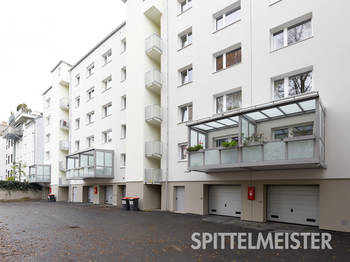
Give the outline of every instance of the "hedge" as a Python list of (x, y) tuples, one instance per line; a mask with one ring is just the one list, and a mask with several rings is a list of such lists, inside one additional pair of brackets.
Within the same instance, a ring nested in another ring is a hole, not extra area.
[(41, 190), (42, 188), (39, 184), (33, 183), (29, 184), (28, 182), (8, 181), (0, 181), (0, 190), (2, 189), (7, 190), (22, 191), (26, 191), (30, 190), (35, 191)]

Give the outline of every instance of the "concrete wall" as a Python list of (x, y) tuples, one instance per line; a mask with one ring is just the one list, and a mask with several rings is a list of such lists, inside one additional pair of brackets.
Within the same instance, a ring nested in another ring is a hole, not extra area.
[(38, 200), (43, 199), (44, 193), (43, 195), (43, 191), (39, 190), (40, 191), (30, 191), (32, 190), (24, 191), (20, 191), (6, 190), (0, 189), (0, 201), (6, 201), (21, 200), (25, 199)]

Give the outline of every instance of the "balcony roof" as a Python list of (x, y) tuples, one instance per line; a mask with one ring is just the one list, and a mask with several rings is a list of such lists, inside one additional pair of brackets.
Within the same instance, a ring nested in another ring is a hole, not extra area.
[(256, 123), (294, 116), (309, 113), (315, 112), (316, 108), (316, 101), (319, 97), (318, 92), (311, 92), (311, 93), (299, 95), (251, 107), (244, 108), (214, 116), (215, 117), (206, 118), (201, 120), (193, 121), (187, 124), (190, 128), (205, 133), (228, 128), (238, 127), (239, 123), (239, 116), (242, 116), (247, 119)]

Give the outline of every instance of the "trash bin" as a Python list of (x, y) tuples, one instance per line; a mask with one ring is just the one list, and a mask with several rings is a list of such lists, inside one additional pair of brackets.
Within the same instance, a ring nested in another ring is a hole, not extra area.
[(123, 197), (122, 200), (122, 206), (124, 210), (130, 210), (129, 199), (128, 197)]
[(129, 200), (130, 210), (134, 211), (138, 211), (139, 210), (138, 206), (139, 198), (137, 197), (130, 197)]
[(48, 197), (48, 201), (51, 202), (56, 202), (56, 198), (54, 194), (49, 194)]

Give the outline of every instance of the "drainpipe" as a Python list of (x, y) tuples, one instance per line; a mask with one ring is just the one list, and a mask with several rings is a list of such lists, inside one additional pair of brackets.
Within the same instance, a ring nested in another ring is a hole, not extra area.
[(166, 106), (165, 108), (167, 113), (166, 126), (167, 145), (166, 174), (166, 211), (170, 210), (169, 209), (169, 208), (168, 199), (169, 201), (168, 192), (169, 194), (168, 185), (168, 180), (169, 174), (168, 176), (169, 168), (169, 117), (168, 102), (169, 98), (168, 91), (169, 71), (169, 55), (168, 48), (169, 36), (168, 19), (169, 21), (168, 14), (169, 16), (168, 7), (168, 0), (165, 0), (166, 6), (165, 11), (166, 9), (166, 50), (167, 48), (166, 60)]

